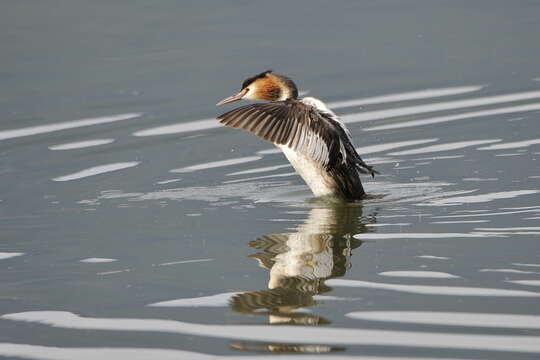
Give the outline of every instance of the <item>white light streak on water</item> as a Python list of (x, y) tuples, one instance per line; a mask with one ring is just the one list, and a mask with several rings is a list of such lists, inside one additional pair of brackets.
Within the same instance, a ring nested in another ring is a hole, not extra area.
[(156, 184), (161, 185), (167, 184), (180, 181), (183, 179), (177, 178), (174, 179), (172, 179), (164, 180), (156, 182)]
[(54, 178), (51, 180), (59, 182), (68, 181), (89, 177), (100, 174), (116, 171), (136, 166), (141, 162), (121, 162), (119, 163), (115, 163), (98, 166), (82, 170), (78, 172)]
[(224, 307), (228, 306), (229, 302), (233, 296), (240, 294), (240, 292), (227, 292), (208, 296), (189, 298), (184, 298), (153, 303), (148, 305), (152, 307)]
[(256, 168), (242, 171), (235, 172), (227, 174), (225, 175), (228, 176), (232, 176), (249, 174), (256, 173), (273, 171), (278, 169), (285, 168), (293, 166), (289, 164), (284, 164), (280, 165), (272, 166)]
[[(540, 103), (532, 103), (534, 104), (506, 107), (465, 113), (454, 115), (442, 116), (419, 120), (408, 121), (385, 125), (376, 126), (363, 128), (364, 131), (375, 131), (410, 127), (434, 124), (439, 123), (465, 119), (490, 116), (520, 112), (524, 112), (540, 110)], [(368, 119), (363, 121), (374, 120), (372, 119)], [(411, 114), (417, 113), (415, 111)], [(349, 122), (355, 122), (354, 120)]]
[(443, 278), (447, 279), (454, 278), (460, 278), (460, 276), (453, 275), (448, 273), (431, 271), (388, 271), (377, 274), (382, 276), (399, 277), (422, 278)]
[(499, 157), (506, 157), (519, 156), (524, 154), (522, 153), (507, 153), (503, 154), (497, 154), (494, 156)]
[(529, 231), (540, 230), (540, 227), (506, 227), (504, 228), (475, 228), (475, 230), (486, 231)]
[(447, 156), (438, 156), (422, 158), (412, 159), (414, 161), (435, 160), (440, 160), (451, 159), (462, 158), (465, 156), (463, 155), (449, 155)]
[(113, 262), (117, 261), (117, 259), (109, 258), (97, 258), (93, 257), (95, 258), (88, 258), (80, 260), (80, 262), (87, 263), (106, 263)]
[(507, 282), (521, 285), (532, 286), (540, 286), (540, 280), (510, 280), (512, 281), (507, 281)]
[(507, 215), (520, 213), (537, 212), (540, 210), (536, 209), (532, 209), (530, 210), (524, 210), (514, 211), (502, 212), (488, 213), (474, 214), (454, 215), (434, 216), (431, 218), (457, 218), (470, 217), (491, 216)]
[(132, 270), (128, 268), (128, 269), (117, 270), (102, 272), (96, 274), (102, 276), (107, 275), (111, 275), (120, 273), (129, 272)]
[(199, 120), (169, 125), (150, 128), (133, 133), (133, 135), (138, 137), (149, 136), (164, 135), (196, 131), (222, 127), (222, 126), (217, 119), (205, 119), (203, 120)]
[(430, 224), (457, 224), (474, 223), (480, 223), (491, 222), (488, 220), (465, 220), (463, 221), (442, 221), (430, 222)]
[(395, 239), (421, 239), (428, 238), (426, 239), (445, 238), (468, 238), (485, 237), (490, 236), (489, 234), (479, 233), (362, 233), (353, 236), (356, 238), (362, 240), (372, 240)]
[(181, 264), (192, 263), (207, 262), (215, 260), (211, 258), (207, 258), (205, 259), (200, 259), (182, 260), (178, 261), (168, 262), (157, 264), (157, 266), (167, 266)]
[(511, 264), (516, 266), (531, 267), (540, 267), (540, 264), (535, 264), (519, 263), (513, 263)]
[(72, 313), (60, 311), (36, 311), (2, 315), (3, 319), (43, 324), (59, 328), (87, 330), (130, 331), (138, 331), (176, 333), (231, 339), (244, 339), (254, 341), (316, 344), (320, 343), (369, 345), (374, 346), (395, 346), (456, 349), (469, 349), (493, 351), (508, 351), (536, 353), (540, 352), (540, 337), (527, 335), (492, 335), (466, 334), (387, 330), (339, 328), (335, 327), (303, 327), (283, 325), (279, 326), (253, 325), (211, 325), (160, 319), (110, 318), (85, 318)]
[(540, 297), (540, 293), (520, 290), (513, 290), (490, 288), (469, 287), (447, 286), (419, 285), (394, 284), (354, 280), (336, 279), (331, 279), (326, 281), (326, 285), (340, 287), (348, 287), (369, 288), (402, 292), (416, 294), (450, 296), (475, 296), (498, 297)]
[(500, 268), (502, 269), (481, 269), (478, 271), (482, 272), (486, 272), (505, 273), (526, 274), (536, 274), (536, 272), (531, 271), (527, 271), (515, 269), (506, 269)]
[(151, 359), (168, 360), (178, 360), (182, 359), (199, 360), (205, 360), (232, 359), (231, 357), (225, 357), (209, 355), (188, 351), (153, 348), (99, 347), (89, 347), (85, 348), (77, 347), (62, 347), (7, 343), (0, 343), (0, 356), (39, 360), (93, 360), (97, 359), (104, 360), (147, 360)]
[(353, 312), (346, 314), (347, 317), (364, 320), (391, 322), (399, 322), (417, 324), (441, 325), (454, 326), (489, 327), (500, 328), (535, 329), (540, 329), (540, 316), (530, 315), (504, 314), (478, 313), (454, 312), (407, 311), (363, 311), (359, 312)]
[(328, 107), (334, 109), (357, 106), (404, 101), (447, 96), (460, 94), (477, 91), (483, 88), (482, 86), (464, 86), (462, 87), (453, 87), (433, 89), (429, 89), (385, 95), (340, 101), (331, 102), (327, 104)]
[(0, 131), (0, 140), (4, 140), (9, 139), (34, 135), (81, 127), (96, 125), (131, 119), (139, 117), (143, 114), (140, 113), (130, 113), (126, 114), (122, 114), (95, 118), (91, 118), (50, 124), (30, 127), (8, 130)]
[(504, 207), (498, 208), (501, 210), (515, 210), (532, 209), (539, 209), (540, 211), (540, 206), (536, 205), (538, 206), (531, 206), (513, 207)]
[(540, 139), (532, 139), (530, 140), (525, 140), (521, 141), (504, 143), (487, 146), (478, 148), (478, 150), (497, 150), (512, 149), (526, 147), (537, 144), (540, 144)]
[[(350, 301), (361, 300), (361, 298), (341, 297), (325, 295), (314, 295), (313, 298), (314, 300), (321, 301)], [(302, 311), (302, 312), (307, 311), (309, 310), (307, 309), (298, 309)]]
[(440, 140), (437, 138), (433, 138), (429, 139), (422, 139), (406, 141), (394, 142), (380, 144), (372, 145), (361, 147), (356, 148), (357, 152), (362, 155), (380, 152), (396, 148), (422, 144), (434, 142)]
[(439, 152), (453, 150), (477, 145), (486, 144), (497, 142), (501, 141), (501, 139), (487, 139), (485, 140), (480, 140), (466, 141), (454, 142), (429, 146), (416, 149), (402, 151), (389, 153), (388, 155), (398, 156), (405, 155), (412, 155), (428, 153), (433, 152)]
[(528, 231), (515, 231), (513, 232), (482, 232), (480, 233), (489, 234), (494, 236), (505, 235), (540, 235), (540, 232)]
[(501, 199), (505, 199), (514, 198), (518, 196), (526, 195), (535, 194), (540, 192), (540, 190), (518, 190), (514, 191), (510, 191), (489, 193), (477, 195), (464, 196), (430, 200), (427, 204), (418, 204), (421, 206), (443, 206), (460, 204), (479, 203), (488, 202)]
[(108, 144), (114, 142), (114, 139), (96, 139), (92, 140), (88, 140), (76, 142), (67, 143), (63, 144), (49, 146), (48, 148), (51, 150), (68, 150), (84, 148), (98, 146)]
[(261, 159), (261, 156), (249, 156), (251, 157), (246, 157), (230, 159), (223, 160), (204, 163), (170, 170), (171, 173), (182, 173), (208, 169), (212, 168), (223, 167), (233, 165), (241, 164), (254, 161)]
[(100, 192), (99, 200), (100, 199), (113, 199), (128, 198), (138, 196), (142, 194), (143, 193), (124, 193), (120, 190), (105, 190)]
[[(483, 97), (472, 99), (460, 100), (420, 105), (383, 110), (355, 113), (341, 117), (345, 122), (360, 122), (380, 119), (401, 116), (456, 109), (489, 105), (517, 101), (540, 98), (540, 91), (525, 92), (502, 95)], [(501, 109), (478, 111), (477, 113), (484, 112), (501, 110)], [(540, 104), (534, 104), (532, 105), (540, 106)]]
[[(104, 360), (185, 360), (250, 360), (254, 359), (261, 360), (269, 360), (276, 359), (274, 354), (266, 356), (259, 354), (255, 357), (243, 355), (238, 356), (224, 355), (214, 355), (182, 350), (162, 349), (156, 348), (94, 347), (80, 348), (82, 347), (59, 347), (23, 344), (5, 343), (0, 343), (0, 356), (13, 357), (36, 360), (93, 360), (97, 359)], [(409, 356), (405, 357), (358, 356), (340, 355), (328, 355), (320, 354), (320, 349), (319, 345), (312, 345), (313, 352), (318, 352), (316, 356), (317, 360), (427, 360), (427, 357), (413, 357)], [(306, 360), (306, 354), (298, 355), (287, 354), (287, 360)], [(437, 360), (454, 360), (456, 359), (437, 358)], [(309, 349), (309, 345), (304, 348)]]
[(0, 260), (8, 259), (11, 258), (24, 255), (26, 253), (20, 252), (0, 252)]
[(464, 178), (461, 180), (466, 181), (476, 182), (491, 181), (497, 181), (500, 179), (496, 178)]

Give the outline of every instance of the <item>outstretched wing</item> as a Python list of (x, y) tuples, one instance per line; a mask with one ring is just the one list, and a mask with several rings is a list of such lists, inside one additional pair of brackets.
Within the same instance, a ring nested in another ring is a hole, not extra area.
[(245, 130), (273, 143), (286, 146), (316, 161), (329, 170), (346, 160), (347, 152), (345, 145), (340, 139), (340, 126), (323, 113), (313, 107), (296, 100), (287, 100), (274, 102), (253, 104), (237, 108), (219, 116), (218, 120), (225, 125)]

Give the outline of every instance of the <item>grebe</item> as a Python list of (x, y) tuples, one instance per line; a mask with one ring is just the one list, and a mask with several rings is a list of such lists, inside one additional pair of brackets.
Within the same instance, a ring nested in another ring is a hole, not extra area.
[(353, 146), (351, 136), (348, 130), (335, 114), (321, 101), (312, 97), (298, 98), (298, 91), (294, 82), (286, 76), (275, 74), (270, 70), (244, 80), (240, 92), (219, 102), (217, 106), (244, 99), (253, 100), (266, 100), (270, 102), (246, 105), (232, 110), (217, 117), (222, 124), (245, 130), (273, 143), (281, 149), (294, 168), (304, 180), (316, 196), (334, 195), (349, 200), (362, 199), (365, 195), (359, 174), (372, 174), (378, 173), (363, 161)]

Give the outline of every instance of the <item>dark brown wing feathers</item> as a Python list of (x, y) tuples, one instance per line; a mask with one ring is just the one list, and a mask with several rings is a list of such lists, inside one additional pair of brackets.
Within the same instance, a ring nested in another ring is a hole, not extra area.
[(281, 145), (285, 145), (310, 157), (322, 164), (329, 171), (333, 169), (338, 165), (347, 163), (356, 167), (363, 173), (373, 173), (373, 169), (363, 162), (355, 150), (344, 130), (331, 116), (297, 100), (288, 100), (253, 104), (240, 107), (218, 116), (219, 121), (224, 125), (245, 130), (258, 136), (265, 140)]

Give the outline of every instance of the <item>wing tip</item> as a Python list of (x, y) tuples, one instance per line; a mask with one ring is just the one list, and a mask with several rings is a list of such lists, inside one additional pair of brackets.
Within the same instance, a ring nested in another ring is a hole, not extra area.
[(357, 168), (359, 172), (363, 174), (370, 175), (374, 178), (376, 174), (380, 176), (380, 172), (376, 170), (372, 167), (365, 164), (357, 164)]

